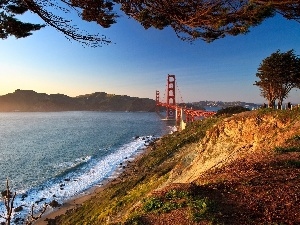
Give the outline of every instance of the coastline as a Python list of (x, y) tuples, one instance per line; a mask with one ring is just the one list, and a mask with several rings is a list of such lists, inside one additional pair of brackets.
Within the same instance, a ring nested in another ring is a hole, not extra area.
[[(299, 136), (299, 114), (293, 112), (263, 111), (256, 112), (252, 111), (228, 117), (222, 117), (202, 122), (203, 127), (196, 123), (188, 130), (161, 139), (158, 147), (154, 150), (155, 146), (145, 149), (124, 171), (130, 171), (129, 177), (123, 179), (124, 172), (120, 174), (118, 181), (100, 192), (93, 198), (83, 203), (79, 210), (67, 212), (64, 219), (61, 223), (76, 224), (88, 223), (92, 224), (119, 223), (132, 224), (136, 222), (140, 224), (167, 224), (178, 225), (200, 223), (204, 224), (217, 222), (227, 224), (266, 224), (275, 223), (294, 224), (300, 221), (300, 215), (297, 206), (299, 202), (297, 195), (300, 191), (298, 186), (300, 170), (298, 166), (300, 141)], [(158, 207), (153, 207), (155, 197), (160, 198)], [(270, 125), (274, 124), (274, 117), (278, 125), (277, 129), (270, 129)], [(261, 124), (257, 127), (257, 115), (261, 116)], [(248, 125), (241, 130), (237, 128), (240, 123)], [(188, 161), (183, 161), (181, 156), (189, 156)], [(178, 204), (178, 208), (169, 208), (171, 204)], [(139, 165), (137, 169), (140, 173), (134, 171), (133, 165)], [(175, 172), (171, 177), (167, 175), (170, 171)], [(201, 154), (195, 154), (195, 150), (200, 150)], [(132, 174), (136, 175), (136, 179), (131, 179)], [(251, 145), (244, 146), (244, 143), (251, 143)], [(233, 149), (227, 148), (229, 143)], [(155, 159), (158, 164), (152, 164)], [(181, 179), (172, 179), (176, 176)], [(105, 195), (106, 191), (111, 193)], [(124, 205), (119, 204), (126, 201)], [(228, 136), (228, 132), (233, 132)], [(199, 217), (199, 221), (194, 220)]]
[(48, 225), (48, 221), (54, 220), (56, 217), (65, 214), (68, 210), (72, 210), (74, 208), (78, 207), (86, 201), (90, 200), (92, 197), (96, 195), (103, 190), (108, 187), (111, 181), (107, 181), (107, 183), (101, 186), (93, 187), (86, 192), (85, 194), (80, 194), (82, 195), (75, 196), (71, 199), (65, 202), (60, 206), (56, 208), (51, 208), (47, 210), (46, 211), (44, 215), (33, 224), (37, 225)]
[[(41, 218), (34, 222), (34, 225), (46, 225), (51, 224), (51, 221), (55, 220), (56, 217), (66, 214), (70, 210), (74, 209), (81, 206), (84, 202), (88, 201), (102, 191), (108, 188), (113, 184), (120, 182), (122, 182), (122, 174), (125, 173), (129, 174), (130, 173), (134, 173), (134, 171), (130, 169), (135, 166), (136, 162), (139, 160), (150, 151), (152, 150), (152, 145), (148, 146), (142, 151), (130, 160), (125, 161), (114, 173), (111, 178), (108, 178), (102, 181), (102, 185), (100, 187), (99, 185), (91, 187), (91, 188), (85, 191), (85, 193), (80, 194), (66, 201), (60, 206), (56, 208), (51, 207), (43, 214)], [(155, 143), (159, 142), (159, 138), (152, 142)]]

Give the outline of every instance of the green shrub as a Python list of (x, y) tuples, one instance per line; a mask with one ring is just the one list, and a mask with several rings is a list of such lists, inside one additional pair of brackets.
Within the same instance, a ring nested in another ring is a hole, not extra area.
[[(213, 209), (213, 205), (211, 201), (210, 202), (208, 198), (203, 198), (199, 199), (195, 198), (197, 199), (193, 199), (189, 204), (190, 208), (191, 206), (192, 216), (192, 220), (199, 222), (200, 220), (207, 219), (212, 211)], [(210, 220), (213, 220), (213, 218), (210, 218)]]
[(135, 215), (130, 218), (125, 221), (124, 225), (144, 225), (143, 220), (142, 222), (142, 217), (139, 215)]
[(275, 147), (275, 152), (280, 153), (296, 152), (300, 152), (300, 147)]
[(190, 193), (185, 191), (180, 191), (173, 189), (166, 193), (165, 198), (168, 199), (175, 199), (177, 198), (182, 199), (187, 197), (190, 196)]
[(163, 203), (161, 199), (160, 198), (152, 197), (150, 198), (148, 198), (145, 202), (143, 206), (144, 211), (148, 212), (153, 211), (159, 209), (163, 206)]
[(285, 162), (285, 165), (290, 168), (300, 168), (300, 161), (294, 160), (289, 160)]
[(162, 209), (160, 210), (163, 212), (169, 212), (176, 209), (184, 207), (182, 206), (183, 205), (175, 202), (165, 202), (163, 205)]
[(230, 106), (232, 107), (223, 108), (217, 111), (216, 116), (217, 116), (225, 114), (235, 114), (247, 111), (250, 111), (250, 109), (242, 107), (243, 106)]

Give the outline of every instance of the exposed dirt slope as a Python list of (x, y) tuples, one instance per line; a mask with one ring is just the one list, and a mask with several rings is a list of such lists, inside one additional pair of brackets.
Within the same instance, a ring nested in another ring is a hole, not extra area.
[(264, 110), (244, 113), (223, 119), (215, 118), (201, 122), (192, 124), (187, 130), (164, 137), (144, 153), (141, 158), (129, 164), (123, 174), (94, 198), (62, 217), (57, 219), (54, 224), (85, 224), (168, 225), (225, 224), (231, 225), (266, 224), (300, 224), (300, 111), (275, 111)]
[[(184, 207), (165, 213), (158, 213), (156, 212), (145, 214), (140, 218), (141, 224), (170, 225), (211, 224), (245, 225), (250, 224), (300, 224), (300, 153), (292, 153), (276, 154), (268, 156), (258, 155), (242, 159), (238, 159), (228, 166), (210, 171), (199, 178), (199, 183), (192, 185), (193, 188), (188, 191), (191, 196), (196, 196), (197, 199), (207, 199), (211, 204), (206, 207), (200, 208), (198, 218), (196, 213), (191, 214), (191, 211), (196, 209), (188, 206)], [(173, 184), (159, 191), (153, 192), (153, 196), (158, 197), (175, 190), (186, 190), (186, 184), (181, 183), (176, 186)]]
[(280, 146), (285, 143), (286, 140), (296, 135), (300, 134), (300, 121), (296, 121), (292, 118), (286, 119), (279, 113), (268, 113), (266, 114), (254, 112), (244, 112), (225, 119), (216, 125), (206, 133), (206, 136), (195, 146), (191, 154), (195, 155), (194, 160), (185, 168), (180, 168), (180, 164), (174, 171), (173, 176), (174, 182), (184, 183), (196, 180), (204, 173), (208, 170), (215, 167), (220, 167), (228, 164), (238, 158), (242, 158), (252, 154), (269, 154), (276, 146)]
[[(197, 144), (190, 145), (189, 153), (185, 158), (194, 157), (194, 160), (182, 160), (190, 162), (189, 166), (185, 163), (179, 163), (173, 171), (168, 184), (152, 193), (152, 198), (160, 200), (163, 209), (167, 204), (180, 205), (183, 201), (186, 205), (174, 207), (177, 209), (169, 211), (156, 209), (140, 217), (137, 224), (174, 225), (211, 224), (300, 224), (300, 122), (296, 117), (282, 118), (280, 114), (260, 114), (256, 112), (250, 112), (237, 115), (226, 119), (209, 130), (204, 139)], [(186, 192), (193, 200), (193, 205), (196, 201), (205, 200), (205, 204), (200, 206), (191, 205), (184, 197), (170, 198), (169, 193), (179, 193)]]

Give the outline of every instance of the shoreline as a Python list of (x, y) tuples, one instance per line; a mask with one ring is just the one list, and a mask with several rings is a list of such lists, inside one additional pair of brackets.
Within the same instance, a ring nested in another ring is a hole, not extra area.
[[(48, 222), (55, 220), (56, 217), (66, 214), (70, 210), (74, 209), (81, 206), (84, 202), (88, 201), (102, 191), (108, 188), (116, 182), (122, 182), (122, 173), (132, 173), (131, 167), (133, 167), (139, 159), (152, 150), (152, 145), (146, 146), (144, 150), (139, 153), (140, 154), (135, 155), (133, 159), (125, 161), (118, 169), (116, 169), (111, 177), (106, 179), (102, 181), (102, 186), (97, 185), (90, 188), (83, 193), (79, 194), (64, 202), (56, 208), (52, 208), (47, 209), (45, 213), (38, 220), (33, 223), (35, 225), (48, 225)], [(159, 142), (160, 137), (153, 142), (154, 143)]]
[(65, 214), (67, 211), (75, 208), (78, 207), (86, 201), (90, 200), (90, 199), (109, 186), (110, 182), (112, 182), (112, 180), (108, 180), (101, 186), (96, 186), (92, 187), (89, 189), (84, 193), (78, 195), (66, 201), (60, 206), (56, 208), (51, 208), (47, 209), (45, 213), (43, 214), (41, 218), (34, 222), (34, 225), (46, 225), (48, 224), (48, 220), (53, 220), (58, 216)]

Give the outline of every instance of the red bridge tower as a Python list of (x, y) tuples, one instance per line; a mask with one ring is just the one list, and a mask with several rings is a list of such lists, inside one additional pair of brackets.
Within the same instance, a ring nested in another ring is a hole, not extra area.
[(160, 98), (159, 100), (160, 96), (159, 97), (160, 93), (157, 89), (156, 91), (156, 108), (155, 106), (156, 112), (159, 112), (159, 108)]
[[(175, 100), (175, 75), (169, 75), (168, 73), (167, 86), (168, 84), (167, 91), (167, 105), (171, 105), (174, 106), (176, 105)], [(174, 107), (170, 108), (171, 107), (167, 107), (167, 119), (175, 119), (175, 112)]]

